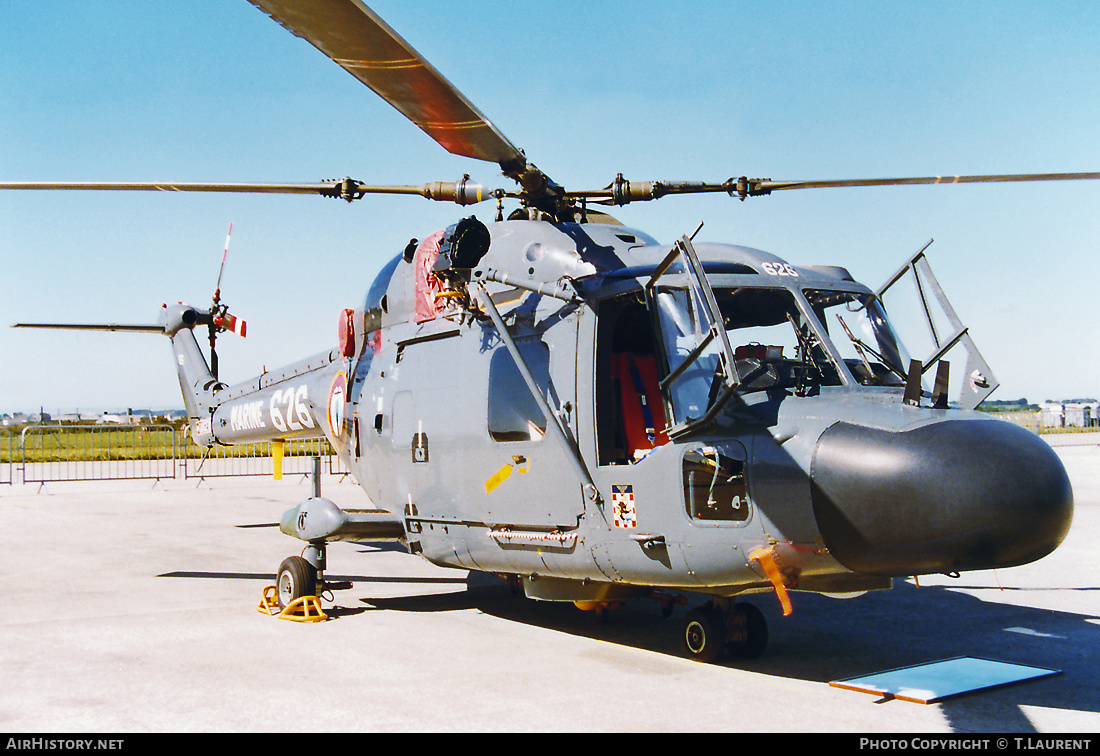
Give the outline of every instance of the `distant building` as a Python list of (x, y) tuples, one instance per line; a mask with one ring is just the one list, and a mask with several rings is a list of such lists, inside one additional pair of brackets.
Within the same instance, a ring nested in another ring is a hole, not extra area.
[(153, 419), (152, 415), (132, 413), (123, 414), (104, 413), (96, 417), (94, 421), (98, 424), (133, 425), (152, 423)]
[(1100, 402), (1043, 402), (1040, 406), (1041, 422), (1044, 427), (1100, 427)]
[(53, 417), (51, 421), (65, 423), (74, 423), (97, 422), (99, 415), (88, 413), (70, 413), (68, 414), (61, 414)]
[(43, 411), (35, 413), (16, 412), (12, 413), (0, 413), (0, 427), (5, 427), (48, 424), (95, 424), (126, 425), (146, 425), (185, 420), (187, 415), (185, 410), (175, 409), (163, 410), (131, 409), (124, 412), (113, 412), (109, 411), (93, 412), (74, 411), (52, 415)]

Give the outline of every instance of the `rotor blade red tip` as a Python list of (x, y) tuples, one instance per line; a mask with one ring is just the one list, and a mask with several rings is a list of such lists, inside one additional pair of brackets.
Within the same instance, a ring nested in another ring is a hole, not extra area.
[(246, 321), (230, 314), (226, 313), (225, 315), (218, 315), (213, 318), (214, 325), (221, 329), (233, 332), (242, 337), (246, 336), (247, 325)]

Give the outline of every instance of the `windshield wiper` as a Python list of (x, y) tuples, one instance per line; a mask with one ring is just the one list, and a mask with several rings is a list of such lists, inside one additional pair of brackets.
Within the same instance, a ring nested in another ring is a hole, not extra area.
[(876, 374), (864, 350), (871, 353), (881, 364), (904, 380), (907, 376), (896, 367), (891, 365), (889, 361), (881, 354), (866, 344), (852, 333), (848, 326), (839, 313), (835, 314), (847, 336), (855, 348), (868, 373), (870, 379), (875, 380)]

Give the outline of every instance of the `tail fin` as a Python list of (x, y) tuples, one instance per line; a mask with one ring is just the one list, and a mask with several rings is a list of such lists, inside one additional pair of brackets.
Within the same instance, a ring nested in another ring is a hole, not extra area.
[(217, 381), (199, 346), (192, 329), (197, 325), (208, 323), (211, 317), (210, 313), (182, 304), (166, 307), (161, 312), (161, 324), (163, 333), (170, 338), (175, 356), (177, 373), (194, 441), (198, 446), (207, 446), (212, 439), (211, 416), (215, 405), (214, 392), (224, 386)]

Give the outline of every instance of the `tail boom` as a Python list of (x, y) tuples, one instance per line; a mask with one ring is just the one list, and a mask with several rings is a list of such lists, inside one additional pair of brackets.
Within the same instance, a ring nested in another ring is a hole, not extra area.
[(183, 304), (164, 308), (161, 315), (163, 331), (171, 340), (177, 366), (177, 371), (194, 441), (198, 446), (227, 445), (287, 440), (293, 438), (333, 438), (329, 404), (330, 388), (344, 364), (337, 350), (325, 352), (286, 367), (231, 386), (219, 382), (212, 373), (193, 332), (194, 326), (206, 323), (211, 314)]

